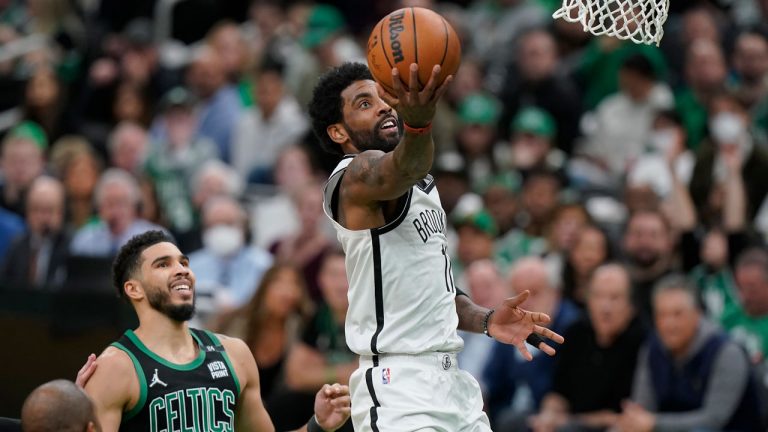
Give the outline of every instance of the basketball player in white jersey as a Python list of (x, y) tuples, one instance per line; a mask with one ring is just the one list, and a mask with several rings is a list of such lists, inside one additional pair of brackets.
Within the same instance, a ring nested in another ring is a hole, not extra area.
[[(541, 325), (550, 321), (546, 314), (524, 311), (517, 306), (527, 298), (528, 293), (506, 300), (493, 311), (475, 305), (454, 284), (446, 242), (446, 218), (432, 177), (428, 173), (432, 165), (434, 146), (430, 131), (436, 105), (452, 78), (436, 86), (437, 65), (428, 84), (420, 91), (415, 84), (407, 89), (393, 68), (394, 94), (388, 94), (374, 81), (365, 65), (348, 63), (326, 73), (318, 82), (309, 106), (314, 130), (324, 149), (342, 158), (325, 187), (325, 212), (332, 221), (345, 251), (350, 301), (345, 330), (348, 346), (361, 357), (360, 366), (350, 379), (353, 423), (356, 431), (490, 431), (478, 383), (467, 373), (457, 368), (456, 354), (464, 346), (456, 329), (482, 332), (505, 343), (514, 344), (527, 359), (533, 358), (525, 346), (526, 337), (540, 335), (561, 344), (564, 338)], [(538, 336), (534, 344), (552, 356), (555, 351)], [(410, 83), (417, 83), (418, 65), (410, 67)]]

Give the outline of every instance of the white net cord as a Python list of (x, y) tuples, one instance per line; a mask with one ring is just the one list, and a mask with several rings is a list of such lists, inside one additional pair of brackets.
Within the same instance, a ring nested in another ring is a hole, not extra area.
[(562, 6), (553, 14), (553, 18), (561, 18), (567, 21), (581, 23), (584, 29), (595, 35), (606, 35), (625, 40), (629, 39), (636, 43), (649, 44), (654, 44), (658, 46), (663, 35), (663, 25), (667, 17), (669, 6), (669, 0), (563, 0)]

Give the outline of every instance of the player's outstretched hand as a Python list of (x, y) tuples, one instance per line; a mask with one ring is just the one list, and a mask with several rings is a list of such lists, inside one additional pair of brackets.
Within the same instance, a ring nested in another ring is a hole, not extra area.
[(88, 357), (85, 364), (81, 368), (78, 372), (76, 378), (75, 382), (78, 387), (84, 388), (86, 384), (95, 371), (97, 367), (96, 359), (97, 359), (96, 355), (92, 353)]
[(437, 102), (446, 91), (449, 84), (454, 77), (450, 74), (442, 83), (438, 83), (437, 78), (441, 69), (440, 65), (434, 65), (430, 79), (421, 90), (418, 76), (419, 65), (413, 62), (410, 66), (409, 85), (404, 84), (397, 68), (392, 68), (392, 75), (394, 94), (390, 94), (377, 83), (377, 89), (379, 94), (386, 103), (395, 109), (403, 121), (411, 127), (424, 127), (430, 123), (435, 114)]
[(325, 384), (316, 395), (314, 409), (317, 422), (324, 431), (334, 431), (343, 425), (349, 417), (351, 412), (351, 400), (348, 386), (336, 383), (332, 385)]
[[(532, 357), (525, 344), (526, 339), (530, 336), (545, 337), (559, 344), (564, 343), (564, 338), (551, 330), (542, 326), (550, 322), (550, 318), (546, 313), (528, 311), (519, 307), (530, 295), (530, 291), (525, 291), (518, 295), (507, 299), (495, 310), (488, 322), (488, 331), (491, 336), (502, 342), (516, 346), (525, 359), (531, 361)], [(552, 357), (556, 352), (553, 348), (541, 340), (535, 346)]]

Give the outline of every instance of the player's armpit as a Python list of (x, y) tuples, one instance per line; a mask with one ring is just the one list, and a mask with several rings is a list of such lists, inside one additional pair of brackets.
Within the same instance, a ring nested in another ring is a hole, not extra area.
[(240, 339), (217, 335), (231, 360), (241, 387), (240, 397), (236, 409), (236, 430), (240, 430), (264, 432), (274, 432), (274, 427), (261, 399), (259, 374), (255, 359), (247, 345)]
[(113, 347), (109, 347), (96, 359), (99, 365), (85, 385), (84, 389), (94, 403), (95, 410), (103, 431), (107, 432), (118, 430), (122, 419), (123, 413), (139, 402), (139, 381), (132, 362), (128, 355), (120, 349)]

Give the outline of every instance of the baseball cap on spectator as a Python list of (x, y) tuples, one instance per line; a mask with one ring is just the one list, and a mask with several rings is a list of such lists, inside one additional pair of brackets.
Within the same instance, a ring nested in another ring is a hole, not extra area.
[(346, 26), (345, 20), (341, 13), (336, 7), (325, 4), (318, 4), (313, 7), (307, 20), (305, 33), (302, 38), (302, 42), (305, 47), (311, 49), (320, 45), (345, 28)]
[(515, 193), (519, 192), (522, 187), (523, 180), (521, 176), (517, 171), (507, 170), (492, 176), (486, 179), (478, 185), (478, 192), (484, 194), (490, 189), (496, 187)]
[(555, 121), (551, 115), (542, 109), (534, 107), (526, 107), (519, 111), (512, 121), (512, 130), (516, 133), (527, 133), (548, 138), (552, 138), (556, 134), (557, 128)]
[(480, 93), (475, 93), (467, 96), (462, 100), (458, 108), (458, 115), (463, 125), (479, 125), (488, 126), (496, 124), (501, 113), (501, 107), (499, 102), (493, 97)]
[(159, 112), (165, 112), (172, 108), (191, 108), (194, 104), (196, 100), (190, 91), (183, 87), (175, 87), (165, 93), (165, 94), (160, 101), (159, 106)]
[(40, 125), (32, 121), (23, 121), (10, 131), (9, 136), (13, 138), (18, 138), (27, 139), (35, 143), (40, 150), (45, 151), (48, 147), (48, 140), (45, 132)]
[(496, 223), (492, 215), (486, 209), (479, 209), (481, 210), (460, 217), (453, 223), (457, 229), (464, 226), (470, 226), (494, 238), (498, 235), (498, 229)]

